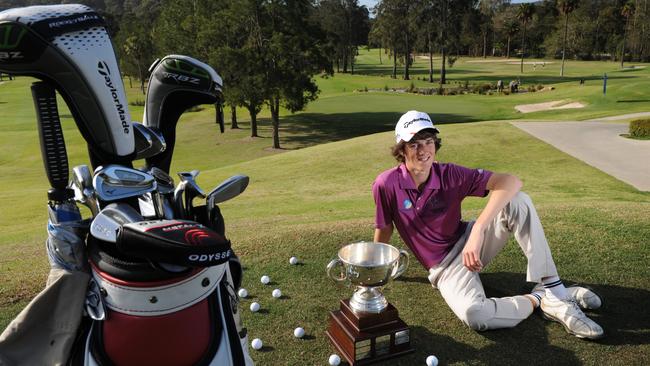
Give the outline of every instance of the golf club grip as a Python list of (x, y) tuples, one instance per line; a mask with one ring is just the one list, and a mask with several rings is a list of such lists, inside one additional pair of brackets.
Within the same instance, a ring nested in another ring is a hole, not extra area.
[(36, 111), (41, 150), (47, 176), (52, 188), (59, 190), (64, 190), (68, 183), (68, 161), (63, 134), (59, 118), (55, 90), (51, 85), (45, 82), (36, 82), (31, 85), (32, 94)]

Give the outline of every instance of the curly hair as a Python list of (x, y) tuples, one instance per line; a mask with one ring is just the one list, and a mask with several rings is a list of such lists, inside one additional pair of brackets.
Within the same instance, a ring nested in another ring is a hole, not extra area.
[[(426, 129), (419, 132), (412, 137), (411, 141), (418, 140), (422, 140), (430, 138), (434, 139), (435, 148), (436, 152), (441, 148), (441, 138), (438, 137), (436, 132), (430, 129)], [(393, 156), (398, 162), (403, 163), (405, 162), (404, 151), (404, 147), (408, 143), (402, 140), (391, 148), (391, 152)]]

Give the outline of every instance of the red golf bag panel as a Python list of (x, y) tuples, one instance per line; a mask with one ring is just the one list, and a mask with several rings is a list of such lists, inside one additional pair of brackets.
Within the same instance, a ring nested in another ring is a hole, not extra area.
[(93, 266), (93, 277), (102, 292), (107, 309), (106, 320), (97, 325), (94, 334), (102, 342), (96, 342), (94, 351), (102, 358), (107, 358), (115, 365), (143, 365), (147, 364), (164, 365), (193, 365), (199, 363), (205, 355), (209, 356), (210, 345), (218, 342), (218, 338), (222, 332), (221, 319), (214, 319), (214, 301), (207, 298), (215, 295), (215, 291), (223, 277), (226, 264), (198, 270), (190, 276), (167, 284), (151, 283), (137, 283), (127, 284), (99, 271)]
[[(195, 268), (174, 264), (165, 264), (154, 262), (147, 258), (123, 253), (118, 247), (129, 245), (129, 240), (117, 244), (106, 242), (90, 236), (88, 240), (88, 250), (94, 282), (106, 312), (103, 320), (94, 320), (82, 340), (84, 352), (75, 355), (72, 363), (90, 365), (253, 365), (247, 350), (248, 344), (246, 330), (241, 324), (236, 291), (241, 279), (241, 268), (236, 255), (229, 256), (223, 263), (201, 268)], [(153, 234), (146, 244), (140, 243), (134, 248), (156, 245)], [(224, 239), (214, 247), (222, 249), (228, 242)], [(172, 236), (162, 245), (171, 245)], [(209, 242), (202, 241), (201, 246), (210, 246)], [(157, 231), (156, 236), (162, 236), (161, 231)], [(210, 233), (215, 238), (220, 234)], [(189, 226), (187, 230), (196, 230)]]

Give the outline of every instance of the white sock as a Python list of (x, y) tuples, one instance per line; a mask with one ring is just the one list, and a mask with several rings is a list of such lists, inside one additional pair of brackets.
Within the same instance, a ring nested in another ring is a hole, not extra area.
[(567, 300), (569, 296), (566, 288), (558, 276), (553, 276), (542, 279), (542, 283), (544, 284), (545, 296), (551, 301), (558, 301)]
[(530, 295), (536, 302), (536, 306), (534, 307), (538, 307), (541, 305), (541, 301), (544, 296), (544, 291), (535, 291), (530, 294)]

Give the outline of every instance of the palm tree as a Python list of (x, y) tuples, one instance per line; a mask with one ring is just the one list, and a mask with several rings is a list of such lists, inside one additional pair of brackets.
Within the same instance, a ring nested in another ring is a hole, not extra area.
[(535, 6), (531, 3), (522, 3), (519, 7), (517, 17), (522, 23), (522, 44), (521, 57), (520, 72), (523, 73), (523, 63), (525, 51), (525, 41), (526, 27), (527, 23), (531, 20), (535, 11)]
[(562, 61), (560, 75), (562, 78), (564, 75), (565, 52), (567, 36), (569, 15), (572, 12), (578, 7), (579, 0), (561, 0), (557, 3), (560, 10), (565, 16), (564, 34), (562, 46)]
[(630, 0), (623, 5), (621, 10), (621, 14), (625, 19), (625, 25), (623, 41), (621, 55), (621, 68), (625, 67), (624, 66), (625, 48), (627, 30), (629, 27), (629, 21), (631, 17), (635, 11), (634, 3)]
[(510, 53), (510, 45), (512, 37), (519, 31), (519, 27), (515, 20), (513, 18), (512, 20), (508, 19), (505, 25), (505, 32), (507, 36), (507, 51), (506, 58), (509, 59)]

